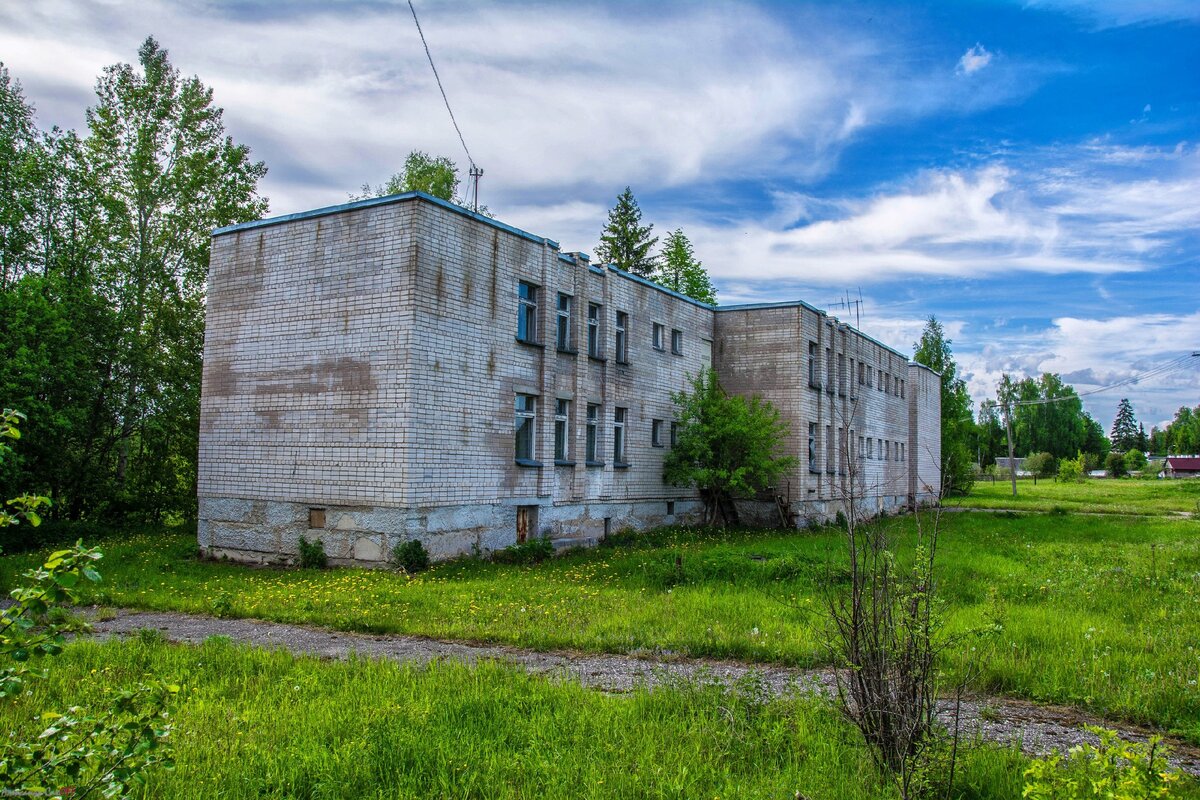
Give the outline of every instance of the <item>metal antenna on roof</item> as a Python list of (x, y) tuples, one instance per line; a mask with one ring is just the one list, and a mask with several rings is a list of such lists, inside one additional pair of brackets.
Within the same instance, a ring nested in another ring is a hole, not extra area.
[(469, 164), (468, 177), (468, 194), (472, 199), (472, 209), (477, 212), (479, 208), (478, 198), (479, 180), (483, 174), (483, 170), (474, 162), (452, 110), (432, 57), (430, 50), (425, 38), (412, 0), (408, 0), (408, 4), (430, 65), (440, 92), (442, 96), (451, 121), (466, 154)]
[(856, 320), (855, 328), (861, 330), (861, 311), (863, 303), (860, 286), (858, 291), (859, 295), (858, 299), (852, 299), (848, 289), (846, 290), (843, 298), (827, 304), (830, 308), (845, 308), (848, 314), (852, 308), (854, 312)]

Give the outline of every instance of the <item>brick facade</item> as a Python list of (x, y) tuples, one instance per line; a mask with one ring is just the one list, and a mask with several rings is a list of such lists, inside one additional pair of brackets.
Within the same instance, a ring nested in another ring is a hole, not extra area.
[[(420, 538), (435, 557), (508, 546), (521, 535), (550, 537), (559, 545), (592, 544), (610, 530), (696, 520), (701, 507), (693, 491), (663, 485), (662, 462), (670, 443), (673, 393), (711, 362), (728, 391), (763, 394), (780, 408), (793, 430), (787, 448), (803, 458), (785, 487), (796, 521), (832, 516), (851, 497), (872, 513), (929, 499), (925, 486), (938, 486), (937, 470), (922, 461), (938, 447), (938, 377), (804, 303), (714, 309), (559, 248), (557, 244), (423, 195), (407, 194), (221, 229), (213, 235), (201, 410), (199, 543), (210, 554), (260, 562), (294, 558), (300, 535), (321, 539), (334, 563), (379, 563), (402, 539)], [(836, 465), (808, 471), (808, 423), (847, 440), (834, 442)], [(847, 461), (859, 435), (888, 443), (886, 457)], [(809, 343), (816, 344), (820, 372), (849, 384), (809, 386)], [(856, 383), (859, 362), (888, 375), (887, 392)], [(594, 425), (594, 457), (588, 460), (589, 417)]]

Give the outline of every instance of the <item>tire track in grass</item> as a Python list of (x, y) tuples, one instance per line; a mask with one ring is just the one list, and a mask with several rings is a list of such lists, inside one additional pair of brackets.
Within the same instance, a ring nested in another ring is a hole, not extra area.
[[(638, 685), (655, 686), (682, 680), (715, 680), (729, 685), (752, 676), (771, 695), (780, 696), (809, 691), (832, 697), (836, 692), (835, 673), (828, 669), (794, 669), (732, 661), (672, 657), (668, 654), (596, 654), (565, 651), (541, 652), (505, 646), (438, 640), (414, 636), (364, 634), (248, 619), (222, 619), (200, 615), (119, 609), (114, 618), (93, 620), (92, 636), (102, 638), (131, 636), (143, 629), (155, 629), (171, 642), (197, 644), (216, 635), (253, 646), (282, 648), (295, 654), (342, 660), (355, 655), (418, 664), (444, 659), (471, 664), (489, 659), (519, 665), (532, 674), (576, 681), (587, 687), (608, 692), (628, 692)], [(1118, 730), (1123, 738), (1144, 741), (1154, 731), (1106, 720), (1068, 707), (1042, 705), (1004, 697), (966, 697), (959, 708), (959, 727), (966, 738), (976, 737), (1002, 744), (1019, 744), (1026, 755), (1039, 756), (1097, 739), (1083, 728), (1091, 724)], [(1200, 777), (1200, 748), (1169, 739), (1173, 764), (1190, 774)], [(949, 728), (954, 722), (954, 702), (941, 701), (938, 715)]]

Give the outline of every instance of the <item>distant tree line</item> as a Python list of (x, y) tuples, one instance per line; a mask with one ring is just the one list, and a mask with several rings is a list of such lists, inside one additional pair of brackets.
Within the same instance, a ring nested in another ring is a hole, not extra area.
[(1200, 455), (1200, 404), (1194, 408), (1182, 407), (1176, 412), (1174, 419), (1163, 428), (1152, 427), (1149, 437), (1149, 450), (1156, 455)]
[(153, 520), (194, 514), (201, 362), (210, 231), (219, 226), (259, 218), (268, 208), (256, 189), (267, 168), (223, 132), (222, 112), (198, 77), (182, 77), (158, 43), (150, 37), (139, 48), (137, 65), (117, 64), (102, 70), (83, 131), (41, 130), (19, 84), (0, 64), (0, 401), (27, 414), (23, 447), (0, 472), (0, 492), (32, 491), (53, 498), (50, 515), (69, 518), (134, 516)]

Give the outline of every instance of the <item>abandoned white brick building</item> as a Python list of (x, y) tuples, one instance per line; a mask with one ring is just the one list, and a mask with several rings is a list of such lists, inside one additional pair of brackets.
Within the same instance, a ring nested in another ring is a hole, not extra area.
[(850, 492), (875, 514), (930, 501), (940, 485), (940, 379), (935, 373), (804, 302), (710, 307), (575, 253), (561, 253), (557, 244), (429, 196), (414, 192), (232, 226), (213, 232), (201, 408), (198, 543), (209, 554), (259, 562), (293, 558), (301, 535), (321, 541), (334, 563), (379, 563), (397, 542), (418, 537), (435, 557), (505, 547), (528, 536), (548, 536), (558, 545), (593, 543), (610, 530), (695, 520), (701, 507), (694, 490), (664, 485), (661, 465), (675, 433), (671, 392), (688, 388), (688, 378), (711, 364), (727, 391), (761, 395), (777, 406), (792, 432), (785, 445), (799, 465), (774, 489), (783, 501), (768, 512), (795, 525), (835, 515)]

